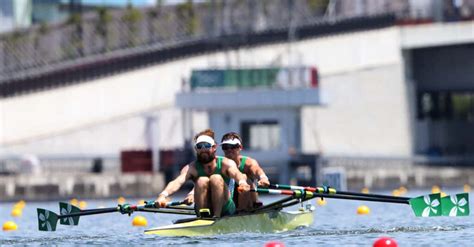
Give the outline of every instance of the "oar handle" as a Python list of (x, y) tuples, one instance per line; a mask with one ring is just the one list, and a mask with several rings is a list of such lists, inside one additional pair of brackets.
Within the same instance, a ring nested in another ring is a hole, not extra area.
[[(146, 208), (150, 209), (151, 208), (162, 208), (160, 207), (156, 207), (155, 205), (155, 201), (153, 200), (149, 200), (151, 201), (145, 201), (145, 205), (140, 205), (132, 206), (132, 209), (136, 211), (137, 210), (142, 210)], [(184, 199), (183, 201), (175, 201), (167, 202), (165, 207), (163, 208), (167, 208), (180, 205), (185, 204), (185, 203)]]
[(181, 205), (186, 203), (185, 202), (184, 200), (182, 201), (178, 201), (168, 202), (166, 205), (166, 207), (175, 206)]

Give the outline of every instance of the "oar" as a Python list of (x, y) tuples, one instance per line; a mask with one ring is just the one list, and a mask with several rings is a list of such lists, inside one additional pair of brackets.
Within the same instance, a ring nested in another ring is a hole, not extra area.
[[(315, 193), (347, 195), (354, 196), (370, 198), (392, 199), (396, 200), (398, 199), (407, 200), (412, 207), (420, 207), (424, 210), (429, 206), (434, 209), (434, 205), (438, 205), (438, 202), (441, 206), (441, 215), (446, 216), (465, 216), (469, 215), (469, 199), (468, 193), (461, 193), (450, 196), (444, 197), (437, 201), (437, 197), (430, 199), (429, 195), (416, 197), (416, 198), (392, 196), (375, 194), (369, 194), (353, 192), (342, 191), (338, 191), (333, 188), (324, 186), (322, 187), (310, 187), (296, 186), (276, 184), (271, 184), (270, 188), (282, 189), (299, 190), (310, 191)], [(417, 216), (421, 216), (423, 214), (423, 210), (422, 212), (418, 212)], [(424, 215), (427, 215), (428, 209), (424, 213)], [(415, 213), (418, 211), (414, 209)], [(438, 216), (439, 212), (435, 214)]]
[[(96, 209), (82, 210), (68, 203), (60, 202), (60, 215), (48, 210), (39, 208), (37, 209), (39, 230), (42, 231), (55, 231), (57, 225), (57, 221), (61, 219), (60, 223), (66, 225), (77, 225), (79, 222), (79, 217), (83, 216), (101, 214), (116, 212), (120, 212), (123, 206), (128, 206), (130, 214), (134, 211), (149, 211), (145, 209), (153, 208), (153, 206), (141, 205), (119, 205), (116, 207), (104, 208)], [(169, 202), (166, 206), (179, 205), (184, 204), (182, 202)]]
[(313, 192), (329, 194), (337, 194), (344, 195), (359, 196), (375, 198), (392, 199), (400, 199), (409, 200), (413, 198), (405, 197), (391, 196), (387, 195), (373, 194), (360, 193), (356, 192), (341, 191), (337, 191), (336, 189), (329, 187), (325, 186), (321, 187), (308, 187), (298, 186), (286, 185), (276, 184), (272, 184), (268, 187), (270, 188), (277, 189), (298, 190), (303, 190)]
[(310, 191), (300, 190), (294, 190), (272, 189), (259, 188), (250, 191), (266, 194), (272, 194), (289, 195), (293, 196), (297, 198), (308, 199), (312, 199), (318, 197), (332, 198), (341, 199), (356, 200), (367, 201), (384, 202), (404, 204), (409, 204), (408, 200), (401, 199), (381, 198), (374, 198), (355, 196), (348, 195), (328, 194), (324, 194), (316, 192), (314, 193)]
[(355, 195), (339, 194), (334, 194), (336, 193), (329, 194), (318, 192), (314, 192), (302, 189), (291, 190), (275, 189), (265, 189), (259, 188), (251, 191), (260, 193), (275, 194), (291, 195), (297, 198), (301, 198), (302, 201), (309, 200), (316, 197), (341, 199), (365, 201), (370, 201), (405, 204), (409, 204), (417, 217), (448, 216), (469, 216), (469, 206), (468, 193), (462, 193), (447, 197), (440, 198), (442, 197), (439, 193), (416, 197), (415, 198), (383, 197), (370, 197), (354, 194)]

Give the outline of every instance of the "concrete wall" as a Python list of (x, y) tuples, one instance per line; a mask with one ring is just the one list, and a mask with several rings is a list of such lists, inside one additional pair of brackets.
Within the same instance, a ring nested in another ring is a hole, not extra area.
[[(400, 43), (400, 32), (398, 26), (378, 30), (352, 33), (302, 41), (291, 44), (275, 44), (223, 53), (204, 55), (149, 67), (92, 81), (88, 83), (12, 98), (1, 100), (0, 153), (58, 153), (71, 152), (116, 153), (122, 148), (141, 147), (146, 143), (140, 137), (144, 127), (141, 113), (158, 111), (161, 137), (159, 144), (161, 148), (181, 146), (183, 142), (182, 123), (179, 110), (173, 107), (175, 93), (181, 89), (182, 77), (189, 77), (191, 69), (231, 66), (257, 66), (316, 65), (320, 71), (321, 92), (328, 100), (327, 106), (319, 108), (308, 108), (303, 111), (303, 150), (307, 152), (320, 151), (328, 153), (339, 153), (374, 155), (410, 155), (410, 145)], [(202, 117), (193, 123), (194, 131), (206, 127)]]
[[(327, 92), (328, 96), (328, 107), (308, 107), (303, 110), (302, 116), (303, 132), (314, 138), (304, 138), (304, 146), (308, 152), (315, 151), (320, 151), (328, 155), (353, 155), (402, 156), (409, 156), (411, 152), (411, 141), (410, 120), (407, 95), (401, 65), (398, 64), (326, 77), (321, 90)], [(318, 146), (318, 138), (320, 142)]]
[[(180, 90), (183, 78), (189, 77), (191, 69), (232, 66), (304, 65), (317, 65), (321, 76), (321, 95), (327, 102), (326, 106), (304, 108), (302, 116), (303, 150), (307, 152), (321, 151), (328, 154), (369, 155), (409, 155), (411, 150), (409, 116), (407, 102), (413, 101), (413, 76), (408, 71), (406, 83), (401, 50), (438, 45), (456, 44), (474, 41), (472, 30), (473, 22), (453, 23), (391, 28), (333, 36), (296, 42), (290, 45), (284, 44), (269, 45), (223, 53), (204, 55), (141, 69), (77, 85), (24, 96), (0, 100), (0, 153), (115, 153), (122, 148), (143, 148), (146, 144), (144, 115), (149, 114), (159, 114), (160, 146), (165, 148), (181, 146), (183, 141), (181, 112), (174, 107), (174, 94)], [(206, 113), (197, 113), (192, 126), (194, 131), (207, 127)]]

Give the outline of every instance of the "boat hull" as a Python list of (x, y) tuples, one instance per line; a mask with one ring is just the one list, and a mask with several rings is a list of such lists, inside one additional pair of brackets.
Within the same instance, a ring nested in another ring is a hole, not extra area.
[(291, 212), (273, 211), (255, 214), (231, 216), (221, 218), (216, 220), (210, 219), (199, 219), (188, 222), (175, 224), (151, 229), (145, 231), (145, 234), (153, 234), (161, 236), (199, 236), (214, 235), (241, 232), (253, 232), (266, 233), (286, 231), (295, 229), (301, 227), (307, 227), (313, 223), (313, 211), (297, 211)]

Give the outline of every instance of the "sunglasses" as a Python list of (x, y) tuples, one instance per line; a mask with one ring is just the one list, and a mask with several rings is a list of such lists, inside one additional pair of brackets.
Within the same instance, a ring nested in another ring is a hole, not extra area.
[(223, 148), (221, 149), (225, 151), (226, 150), (232, 149), (236, 149), (240, 147), (240, 145), (238, 144), (224, 144), (221, 146)]
[(201, 149), (209, 149), (213, 146), (209, 143), (205, 142), (202, 142), (198, 143), (195, 145), (196, 149), (200, 150)]

